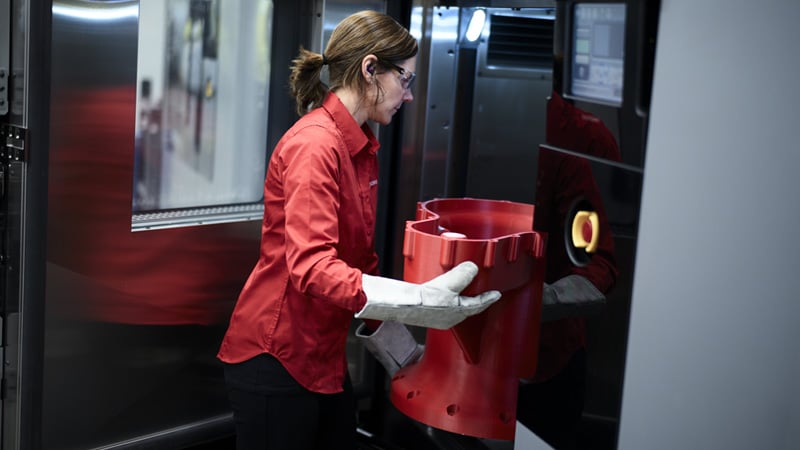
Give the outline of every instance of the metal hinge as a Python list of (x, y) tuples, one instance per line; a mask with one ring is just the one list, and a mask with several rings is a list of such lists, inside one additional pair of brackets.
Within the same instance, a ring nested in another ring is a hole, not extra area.
[(7, 162), (20, 161), (25, 161), (27, 137), (27, 129), (9, 124), (0, 124), (0, 149), (1, 155)]

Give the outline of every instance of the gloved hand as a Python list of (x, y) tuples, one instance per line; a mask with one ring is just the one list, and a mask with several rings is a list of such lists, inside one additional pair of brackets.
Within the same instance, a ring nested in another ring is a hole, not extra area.
[(393, 321), (384, 321), (371, 335), (365, 324), (361, 323), (354, 334), (382, 365), (390, 376), (394, 375), (399, 369), (415, 362), (420, 358), (424, 351), (424, 346), (417, 343), (410, 331), (403, 324)]
[(544, 284), (542, 304), (542, 321), (546, 322), (570, 317), (585, 316), (598, 312), (605, 304), (606, 298), (588, 279), (579, 275), (569, 275), (551, 284)]
[(473, 262), (467, 261), (458, 265), (449, 271), (423, 284), (419, 284), (364, 274), (362, 276), (362, 286), (367, 298), (366, 304), (362, 310), (355, 314), (356, 318), (384, 320), (394, 320), (406, 324), (439, 329), (449, 329), (471, 315), (477, 314), (483, 311), (500, 298), (500, 291), (488, 291), (473, 297), (460, 296), (460, 292), (467, 287), (478, 273), (478, 268)]

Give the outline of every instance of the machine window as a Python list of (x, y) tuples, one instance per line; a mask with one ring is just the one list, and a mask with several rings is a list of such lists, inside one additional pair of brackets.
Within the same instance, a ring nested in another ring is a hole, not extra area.
[(139, 16), (136, 137), (132, 191), (132, 230), (138, 230), (239, 220), (259, 219), (263, 211), (262, 196), (267, 154), (266, 146), (271, 38), (273, 3), (269, 0), (241, 2), (222, 2), (218, 0), (140, 0)]

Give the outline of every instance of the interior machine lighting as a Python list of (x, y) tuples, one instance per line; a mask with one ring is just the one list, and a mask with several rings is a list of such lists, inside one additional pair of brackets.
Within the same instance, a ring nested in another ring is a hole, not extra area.
[(485, 24), (486, 18), (486, 13), (484, 9), (475, 9), (469, 22), (468, 27), (466, 33), (466, 39), (470, 42), (475, 42), (479, 38), (482, 33)]
[(116, 20), (130, 18), (137, 18), (139, 13), (138, 2), (123, 2), (123, 4), (115, 4), (95, 6), (86, 6), (55, 4), (51, 7), (53, 15), (62, 16), (78, 19), (84, 19), (94, 21), (103, 21)]

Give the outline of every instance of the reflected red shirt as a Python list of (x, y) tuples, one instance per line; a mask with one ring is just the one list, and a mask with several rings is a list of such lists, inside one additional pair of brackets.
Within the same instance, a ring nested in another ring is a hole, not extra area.
[(374, 230), (377, 199), (377, 139), (366, 124), (360, 127), (335, 94), (330, 92), (321, 106), (302, 117), (282, 138), (275, 148), (268, 167), (264, 189), (265, 203), (260, 256), (239, 297), (217, 357), (227, 363), (239, 363), (263, 353), (274, 355), (301, 385), (314, 392), (332, 393), (341, 392), (347, 369), (345, 350), (347, 334), (355, 312), (363, 308), (366, 298), (361, 286), (361, 273), (377, 273), (377, 256), (374, 249)]
[[(580, 267), (573, 265), (559, 236), (563, 235), (566, 219), (573, 201), (578, 198), (584, 198), (594, 205), (602, 223), (606, 224), (607, 220), (601, 195), (595, 182), (589, 162), (582, 158), (548, 151), (540, 153), (537, 179), (535, 229), (548, 232), (549, 236), (546, 251), (546, 266), (545, 283), (552, 283), (568, 275), (575, 274), (585, 277), (602, 292), (607, 294), (615, 283), (618, 273), (614, 253), (613, 237), (607, 224), (600, 227), (598, 248), (587, 265)], [(548, 144), (585, 154), (619, 162), (621, 156), (616, 140), (606, 126), (596, 117), (563, 100), (557, 93), (553, 92), (547, 104), (547, 117), (546, 140)], [(586, 346), (586, 321), (584, 317), (573, 317), (541, 324), (537, 368), (535, 381), (549, 380), (563, 370), (575, 352)]]

